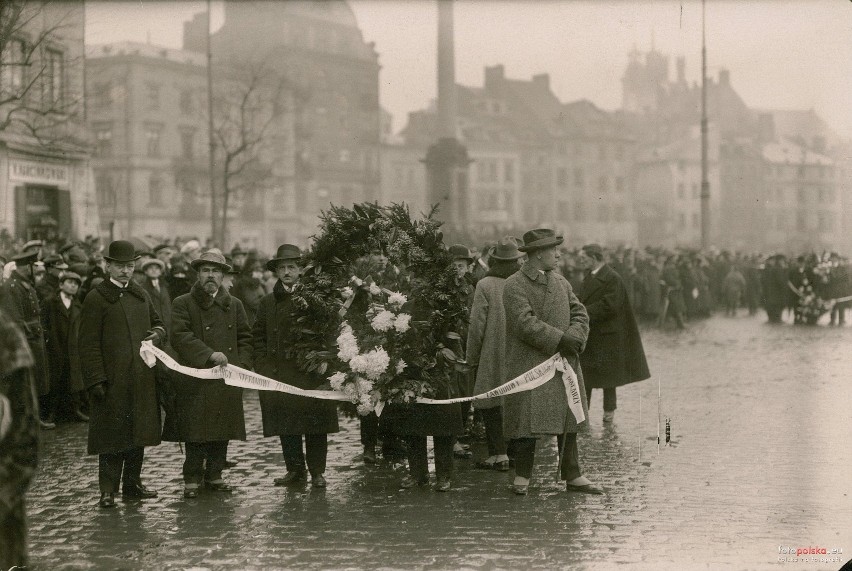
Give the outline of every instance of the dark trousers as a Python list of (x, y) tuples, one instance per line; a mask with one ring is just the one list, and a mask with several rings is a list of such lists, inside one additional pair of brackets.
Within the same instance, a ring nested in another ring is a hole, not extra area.
[(228, 442), (229, 441), (192, 442), (185, 442), (186, 457), (183, 467), (183, 477), (186, 484), (200, 484), (205, 481), (210, 482), (221, 480), (222, 472), (225, 466)]
[(144, 456), (144, 447), (134, 447), (121, 452), (103, 454), (99, 454), (99, 486), (101, 493), (117, 493), (120, 481), (126, 489), (136, 484), (141, 484), (141, 472)]
[(405, 445), (398, 435), (392, 433), (385, 429), (375, 412), (371, 412), (367, 415), (359, 415), (361, 444), (366, 448), (374, 449), (377, 445), (380, 436), (382, 443), (382, 453), (385, 459), (391, 461), (402, 461), (405, 457)]
[(493, 408), (481, 409), (477, 409), (482, 416), (485, 427), (485, 432), (489, 456), (507, 455), (507, 444), (503, 436), (502, 413), (502, 407), (498, 406)]
[(11, 506), (4, 506), (4, 514), (0, 519), (0, 569), (25, 569), (28, 563), (27, 548), (27, 529), (25, 511), (25, 499), (21, 497)]
[[(328, 446), (327, 434), (285, 435), (280, 436), (281, 444), (286, 467), (288, 472), (303, 472), (307, 471), (313, 476), (320, 475), (325, 472)], [(304, 450), (302, 441), (304, 435)]]
[[(409, 474), (418, 481), (428, 480), (429, 475), (427, 453), (427, 436), (408, 435), (405, 439), (408, 449)], [(451, 478), (453, 471), (453, 436), (433, 436), (436, 477), (441, 478)]]
[[(610, 388), (603, 388), (604, 399), (603, 404), (603, 411), (615, 411), (617, 407), (616, 387)], [(592, 387), (586, 384), (587, 401), (588, 399), (589, 407), (591, 408)]]
[[(531, 478), (535, 459), (536, 438), (522, 438), (520, 439), (513, 439), (510, 443), (513, 453), (516, 475), (527, 479)], [(564, 457), (561, 462), (560, 475), (562, 480), (570, 481), (582, 475), (579, 459), (576, 433), (567, 433), (567, 439), (564, 443)], [(557, 435), (557, 441), (560, 457), (563, 450), (563, 435)]]

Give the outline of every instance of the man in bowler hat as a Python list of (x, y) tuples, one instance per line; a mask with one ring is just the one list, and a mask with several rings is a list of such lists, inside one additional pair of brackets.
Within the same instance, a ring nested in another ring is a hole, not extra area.
[(139, 353), (141, 343), (149, 339), (160, 345), (166, 338), (166, 331), (146, 292), (131, 279), (137, 258), (133, 244), (119, 239), (111, 243), (105, 255), (107, 278), (94, 287), (86, 296), (81, 314), (78, 344), (84, 386), (88, 391), (90, 399), (90, 415), (88, 453), (99, 455), (99, 485), (101, 494), (99, 504), (103, 508), (115, 507), (115, 498), (120, 482), (124, 498), (141, 499), (157, 497), (157, 492), (142, 486), (141, 475), (145, 446), (159, 445), (161, 426), (154, 371), (145, 364)]

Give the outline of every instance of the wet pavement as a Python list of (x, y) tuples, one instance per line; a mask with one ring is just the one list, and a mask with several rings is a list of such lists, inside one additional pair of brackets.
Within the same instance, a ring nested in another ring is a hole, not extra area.
[[(693, 323), (686, 332), (648, 330), (642, 331), (653, 379), (619, 389), (615, 423), (602, 425), (600, 391), (593, 393), (590, 429), (579, 437), (581, 458), (586, 474), (607, 489), (603, 497), (564, 492), (555, 482), (555, 443), (543, 443), (528, 497), (512, 496), (507, 490), (508, 474), (475, 471), (470, 460), (457, 460), (453, 490), (443, 494), (424, 489), (399, 490), (400, 471), (388, 465), (367, 466), (358, 460), (360, 445), (356, 419), (342, 419), (342, 431), (331, 438), (326, 490), (274, 488), (272, 479), (284, 473), (278, 440), (262, 438), (257, 394), (245, 394), (249, 440), (231, 444), (229, 458), (239, 463), (225, 477), (238, 488), (232, 495), (205, 493), (195, 500), (183, 500), (180, 472), (183, 454), (175, 443), (147, 449), (143, 480), (160, 494), (157, 500), (122, 502), (112, 511), (97, 508), (97, 460), (85, 454), (86, 424), (63, 425), (45, 435), (40, 471), (28, 497), (32, 569), (612, 569), (839, 569), (852, 555), (852, 328), (768, 326), (764, 317), (737, 317)], [(671, 417), (671, 444), (657, 449), (658, 379), (662, 418)], [(796, 548), (826, 548), (826, 555), (816, 554), (796, 558)], [(473, 443), (477, 456), (484, 454), (484, 444)]]

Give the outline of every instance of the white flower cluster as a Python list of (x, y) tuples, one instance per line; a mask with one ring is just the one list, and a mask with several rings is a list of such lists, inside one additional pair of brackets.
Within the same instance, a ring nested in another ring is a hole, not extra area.
[(406, 313), (399, 313), (395, 318), (394, 323), (394, 327), (398, 333), (404, 333), (410, 329), (410, 325), (411, 315)]
[(363, 374), (367, 379), (374, 380), (378, 379), (387, 369), (391, 359), (385, 349), (381, 347), (377, 348), (367, 352), (353, 357), (349, 362), (350, 367), (353, 372)]
[(327, 378), (330, 382), (331, 388), (336, 391), (342, 391), (343, 384), (346, 379), (346, 374), (342, 372), (338, 372)]
[(337, 339), (338, 349), (338, 358), (344, 362), (348, 362), (355, 357), (358, 356), (359, 350), (354, 332), (352, 328), (348, 323), (344, 322), (341, 328), (341, 332)]
[(371, 325), (373, 329), (379, 332), (386, 332), (395, 326), (395, 317), (393, 313), (387, 310), (382, 310), (373, 317), (371, 321)]
[(341, 289), (341, 293), (344, 299), (347, 300), (350, 298), (354, 296), (354, 291), (351, 287), (347, 286), (346, 286)]
[(397, 375), (401, 374), (404, 370), (406, 368), (407, 364), (404, 360), (400, 359), (397, 363), (395, 370), (395, 371)]
[(398, 309), (402, 307), (408, 301), (406, 296), (398, 292), (391, 292), (388, 298), (388, 303)]

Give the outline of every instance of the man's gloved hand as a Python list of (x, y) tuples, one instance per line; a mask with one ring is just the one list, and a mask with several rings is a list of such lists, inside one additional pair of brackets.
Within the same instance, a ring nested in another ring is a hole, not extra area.
[(215, 366), (224, 366), (228, 364), (228, 360), (226, 355), (221, 352), (214, 352), (209, 359)]
[(142, 341), (152, 341), (156, 345), (160, 343), (162, 334), (158, 329), (152, 329), (147, 332), (147, 336)]
[(90, 398), (94, 401), (100, 402), (105, 398), (106, 394), (106, 382), (101, 382), (90, 387), (89, 386), (88, 393)]
[(561, 355), (566, 358), (575, 358), (579, 355), (581, 347), (581, 343), (565, 334), (563, 334), (558, 346), (558, 350)]

